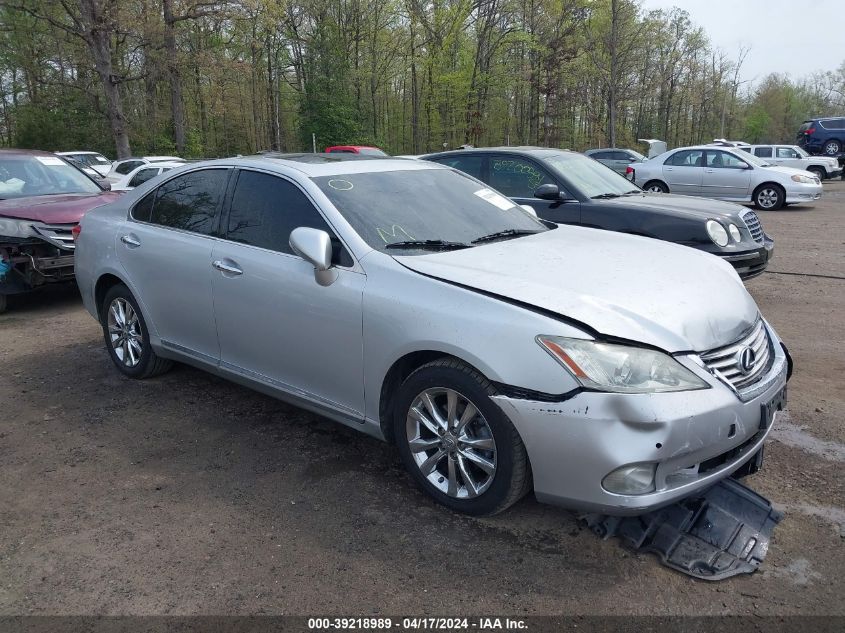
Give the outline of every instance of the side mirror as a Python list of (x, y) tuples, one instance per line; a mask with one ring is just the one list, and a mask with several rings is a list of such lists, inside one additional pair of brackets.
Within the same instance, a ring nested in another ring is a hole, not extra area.
[(534, 217), (538, 217), (536, 212), (534, 208), (529, 205), (525, 204), (523, 204), (518, 206), (522, 207), (521, 208)]
[(332, 248), (330, 235), (323, 230), (305, 227), (298, 227), (291, 232), (289, 242), (291, 249), (300, 257), (314, 266), (315, 272), (315, 279), (321, 286), (327, 286), (334, 282), (337, 277), (337, 271), (332, 268)]
[(560, 190), (558, 186), (552, 183), (548, 183), (539, 186), (534, 193), (535, 198), (547, 200), (560, 200)]
[(102, 190), (105, 191), (111, 191), (111, 183), (105, 179), (101, 179), (98, 183)]

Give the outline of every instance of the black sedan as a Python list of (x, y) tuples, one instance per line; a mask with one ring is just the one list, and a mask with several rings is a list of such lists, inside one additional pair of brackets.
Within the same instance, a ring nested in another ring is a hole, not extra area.
[(574, 152), (553, 149), (502, 147), (498, 148), (468, 149), (431, 154), (420, 158), (456, 168), (476, 178), (521, 204), (530, 205), (540, 218), (557, 223), (574, 224), (656, 238), (696, 248), (719, 256), (731, 263), (741, 278), (748, 279), (762, 273), (772, 256), (774, 242), (765, 234), (756, 213), (739, 205), (703, 198), (644, 192), (621, 175), (592, 159)]

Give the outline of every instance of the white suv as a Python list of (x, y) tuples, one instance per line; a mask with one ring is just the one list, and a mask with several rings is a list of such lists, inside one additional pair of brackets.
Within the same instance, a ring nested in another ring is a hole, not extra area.
[(752, 145), (747, 147), (739, 147), (743, 150), (763, 159), (774, 165), (790, 167), (814, 173), (822, 180), (829, 178), (835, 178), (841, 175), (842, 170), (836, 158), (821, 156), (812, 156), (797, 145)]

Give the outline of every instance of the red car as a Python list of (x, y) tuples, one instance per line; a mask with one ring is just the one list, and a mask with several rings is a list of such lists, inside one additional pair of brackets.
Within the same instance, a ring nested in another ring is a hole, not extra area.
[(389, 156), (385, 152), (378, 148), (369, 146), (345, 145), (329, 146), (325, 150), (326, 153), (348, 153), (375, 156)]
[(46, 284), (73, 280), (74, 271), (74, 247), (72, 231), (87, 211), (117, 199), (119, 194), (104, 190), (89, 177), (60, 157), (46, 151), (13, 150), (0, 150), (0, 312), (5, 311), (8, 295), (32, 291)]

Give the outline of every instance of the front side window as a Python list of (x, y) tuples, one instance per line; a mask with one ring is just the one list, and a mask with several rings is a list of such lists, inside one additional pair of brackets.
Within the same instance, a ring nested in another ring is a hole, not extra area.
[(214, 234), (216, 216), (224, 193), (229, 170), (223, 169), (205, 169), (177, 176), (161, 185), (157, 190), (151, 213), (150, 222), (172, 228), (208, 235)]
[(766, 158), (772, 158), (772, 147), (758, 147), (754, 149), (754, 155), (759, 157)]
[(799, 158), (799, 155), (790, 147), (778, 147), (777, 150), (777, 158), (788, 159)]
[(234, 192), (228, 217), (226, 237), (230, 240), (279, 252), (292, 254), (289, 241), (291, 231), (298, 227), (309, 227), (332, 233), (327, 223), (317, 209), (298, 187), (283, 178), (269, 174), (245, 170), (240, 172)]
[(668, 158), (666, 165), (682, 167), (702, 167), (704, 154), (703, 150), (685, 150), (677, 152)]
[(89, 194), (98, 193), (102, 191), (92, 180), (72, 165), (57, 156), (25, 155), (21, 154), (0, 158), (0, 199), (18, 198), (32, 196), (64, 194)]
[(489, 184), (505, 195), (515, 198), (534, 198), (534, 192), (540, 185), (554, 182), (547, 172), (532, 162), (518, 157), (502, 156), (490, 158), (489, 170)]
[(480, 180), (482, 179), (482, 172), (484, 160), (483, 156), (448, 156), (450, 157), (440, 158), (433, 161), (459, 170)]
[(733, 154), (721, 151), (708, 151), (706, 159), (706, 167), (711, 168), (740, 169), (746, 168), (747, 163)]
[(421, 254), (429, 252), (411, 245), (388, 249), (389, 244), (431, 240), (470, 245), (476, 239), (502, 231), (539, 232), (548, 230), (540, 221), (500, 194), (457, 171), (434, 167), (430, 169), (415, 169), (379, 172), (355, 173), (312, 178), (346, 220), (368, 245), (375, 249), (398, 255)]

